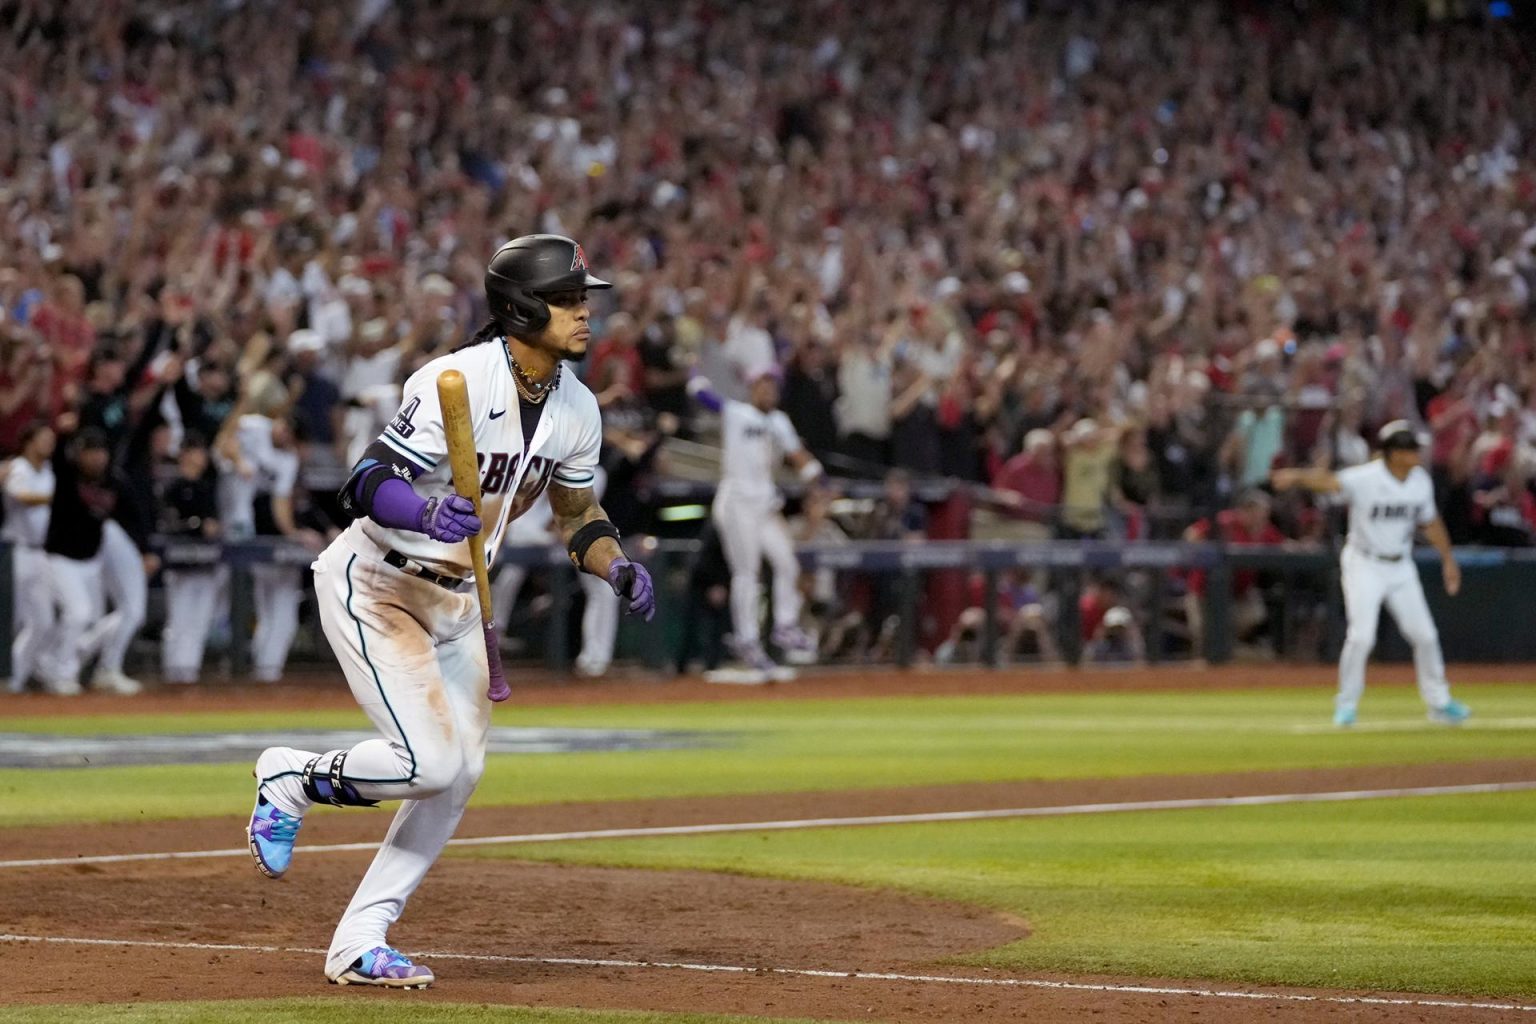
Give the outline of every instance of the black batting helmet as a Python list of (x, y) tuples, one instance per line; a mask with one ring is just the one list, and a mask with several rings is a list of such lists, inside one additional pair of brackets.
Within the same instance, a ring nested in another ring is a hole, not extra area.
[(572, 239), (555, 234), (534, 234), (517, 238), (503, 245), (492, 258), (486, 271), (485, 288), (492, 318), (508, 333), (518, 337), (535, 334), (546, 326), (550, 318), (549, 306), (541, 295), (583, 288), (610, 288), (610, 283), (590, 275), (582, 247)]
[(1382, 451), (1401, 450), (1417, 450), (1424, 446), (1425, 440), (1415, 431), (1411, 422), (1407, 420), (1395, 420), (1382, 427), (1378, 434), (1378, 441)]

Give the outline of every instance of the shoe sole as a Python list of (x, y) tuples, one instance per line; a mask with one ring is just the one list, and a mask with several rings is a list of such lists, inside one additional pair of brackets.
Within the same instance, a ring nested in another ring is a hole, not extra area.
[(422, 979), (405, 979), (373, 978), (353, 972), (348, 972), (337, 978), (328, 979), (330, 983), (340, 986), (352, 985), (391, 988), (405, 990), (428, 988), (435, 980), (435, 976)]

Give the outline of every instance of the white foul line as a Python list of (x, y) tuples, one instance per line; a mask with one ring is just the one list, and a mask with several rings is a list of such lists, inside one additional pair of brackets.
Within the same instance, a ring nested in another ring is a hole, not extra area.
[[(1355, 801), (1393, 798), (1504, 793), (1536, 789), (1536, 780), (1512, 782), (1262, 795), (1168, 799), (998, 809), (669, 826), (659, 826), (454, 838), (447, 845), (464, 847), (628, 838), (718, 834), (760, 831), (784, 831), (820, 828), (933, 823), (1132, 812)], [(224, 849), (81, 856), (0, 861), (0, 869), (240, 857), (250, 856), (247, 847)], [(304, 854), (370, 851), (378, 849), (376, 841), (302, 846)]]
[[(811, 978), (829, 978), (988, 987), (1133, 994), (1214, 999), (1503, 1011), (1536, 1012), (1536, 1005), (1448, 1000), (1326, 995), (1062, 981), (1027, 978), (981, 978), (952, 975), (937, 975), (635, 960), (517, 956), (429, 951), (412, 951), (406, 954), (414, 958), (531, 965), (631, 969), (675, 970), (738, 975), (772, 975)], [(318, 948), (231, 944), (0, 934), (1, 942), (268, 953), (288, 953), (323, 956), (326, 951)]]

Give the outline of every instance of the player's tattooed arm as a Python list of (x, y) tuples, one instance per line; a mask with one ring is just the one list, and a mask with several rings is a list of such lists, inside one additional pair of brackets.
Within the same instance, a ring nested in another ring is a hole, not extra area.
[(566, 544), (572, 561), (579, 569), (606, 580), (624, 602), (629, 612), (643, 616), (648, 621), (653, 617), (656, 605), (654, 586), (648, 571), (641, 565), (629, 561), (620, 545), (618, 532), (598, 503), (591, 487), (570, 488), (556, 483), (550, 486), (548, 492), (556, 526)]
[[(608, 517), (599, 504), (591, 487), (572, 488), (551, 482), (548, 493), (556, 527), (568, 547), (581, 529), (592, 524), (608, 523)], [(586, 548), (580, 568), (594, 575), (605, 577), (613, 560), (625, 557), (617, 536), (617, 530), (613, 530), (611, 536), (600, 536)]]

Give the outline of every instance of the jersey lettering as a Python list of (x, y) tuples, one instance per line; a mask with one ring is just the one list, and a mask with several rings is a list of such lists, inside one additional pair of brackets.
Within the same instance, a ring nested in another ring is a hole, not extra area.
[(509, 465), (515, 467), (516, 461), (509, 458), (508, 454), (504, 452), (496, 452), (491, 455), (489, 463), (481, 483), (481, 491), (485, 494), (499, 494), (507, 485), (509, 473)]
[[(559, 463), (541, 456), (533, 456), (527, 470), (514, 495), (509, 498), (510, 508), (509, 518), (514, 519), (520, 516), (529, 509), (546, 489)], [(513, 476), (516, 472), (509, 471), (509, 476)], [(512, 465), (516, 466), (516, 458)]]
[(1393, 505), (1372, 505), (1369, 519), (1380, 520), (1417, 519), (1419, 510), (1417, 505), (1405, 504), (1397, 504)]
[(415, 427), (411, 421), (419, 408), (421, 401), (420, 397), (415, 397), (403, 406), (391, 424), (391, 428), (402, 438), (408, 438), (415, 432)]

